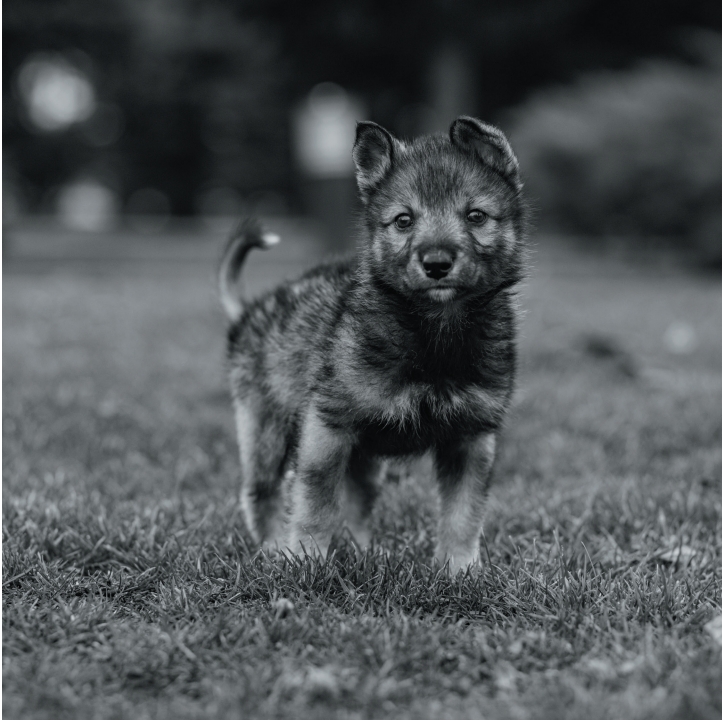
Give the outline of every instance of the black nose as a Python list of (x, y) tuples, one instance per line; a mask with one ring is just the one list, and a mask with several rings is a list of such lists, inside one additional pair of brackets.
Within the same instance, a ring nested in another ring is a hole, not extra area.
[(424, 253), (421, 259), (424, 270), (427, 276), (433, 279), (438, 280), (447, 276), (453, 265), (454, 259), (451, 253), (445, 250), (434, 250)]

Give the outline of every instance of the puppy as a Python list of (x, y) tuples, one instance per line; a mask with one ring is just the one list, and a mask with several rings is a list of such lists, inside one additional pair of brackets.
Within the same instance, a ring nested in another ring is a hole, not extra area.
[(375, 498), (381, 458), (432, 453), (442, 503), (435, 556), (453, 572), (479, 562), (479, 538), (497, 438), (512, 394), (516, 359), (516, 316), (512, 289), (524, 273), (525, 211), (516, 157), (501, 130), (470, 117), (459, 117), (447, 135), (429, 136), (404, 143), (373, 122), (358, 123), (353, 155), (363, 210), (363, 233), (356, 258), (323, 265), (251, 302), (242, 301), (236, 285), (248, 249), (269, 247), (278, 240), (253, 221), (244, 222), (228, 244), (220, 266), (220, 295), (229, 319), (228, 358), (241, 461), (242, 505), (248, 527), (257, 541), (299, 551), (326, 553), (332, 535), (345, 521), (360, 546), (369, 543), (367, 523)]

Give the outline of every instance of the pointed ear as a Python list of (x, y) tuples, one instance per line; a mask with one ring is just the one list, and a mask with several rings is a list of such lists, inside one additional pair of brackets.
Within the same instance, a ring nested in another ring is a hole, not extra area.
[(372, 122), (364, 121), (356, 124), (356, 137), (352, 154), (357, 171), (356, 176), (362, 202), (366, 201), (371, 190), (384, 178), (391, 168), (392, 164), (395, 141), (392, 135), (382, 127)]
[(464, 152), (476, 154), (483, 162), (489, 165), (513, 182), (517, 188), (521, 187), (518, 162), (508, 141), (502, 131), (495, 127), (468, 116), (463, 116), (454, 121), (450, 129), (450, 137), (452, 144)]

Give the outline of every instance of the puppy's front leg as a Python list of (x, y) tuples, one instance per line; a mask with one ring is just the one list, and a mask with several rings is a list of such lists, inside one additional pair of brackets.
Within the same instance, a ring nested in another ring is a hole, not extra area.
[(294, 553), (301, 553), (303, 545), (308, 552), (316, 551), (326, 554), (332, 534), (338, 528), (341, 518), (342, 480), (352, 448), (352, 438), (343, 431), (327, 425), (313, 403), (307, 412), (302, 426), (297, 456), (296, 472), (292, 487), (288, 545)]
[(442, 563), (448, 560), (451, 573), (479, 562), (479, 537), (481, 532), (487, 487), (494, 459), (496, 440), (492, 432), (459, 444), (437, 448), (435, 452), (435, 462), (441, 497), (441, 514), (439, 523), (437, 549), (434, 556)]

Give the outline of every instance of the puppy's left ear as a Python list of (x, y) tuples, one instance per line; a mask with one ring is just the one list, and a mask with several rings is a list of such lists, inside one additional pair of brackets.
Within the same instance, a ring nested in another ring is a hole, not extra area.
[(512, 181), (516, 188), (521, 188), (518, 162), (503, 132), (494, 126), (468, 116), (461, 116), (450, 126), (450, 137), (452, 144), (464, 152), (476, 154), (482, 161), (490, 166)]
[(383, 128), (375, 123), (367, 121), (357, 123), (356, 137), (352, 153), (353, 159), (356, 166), (356, 177), (362, 201), (366, 203), (369, 195), (387, 174), (392, 166), (395, 142), (393, 136)]

